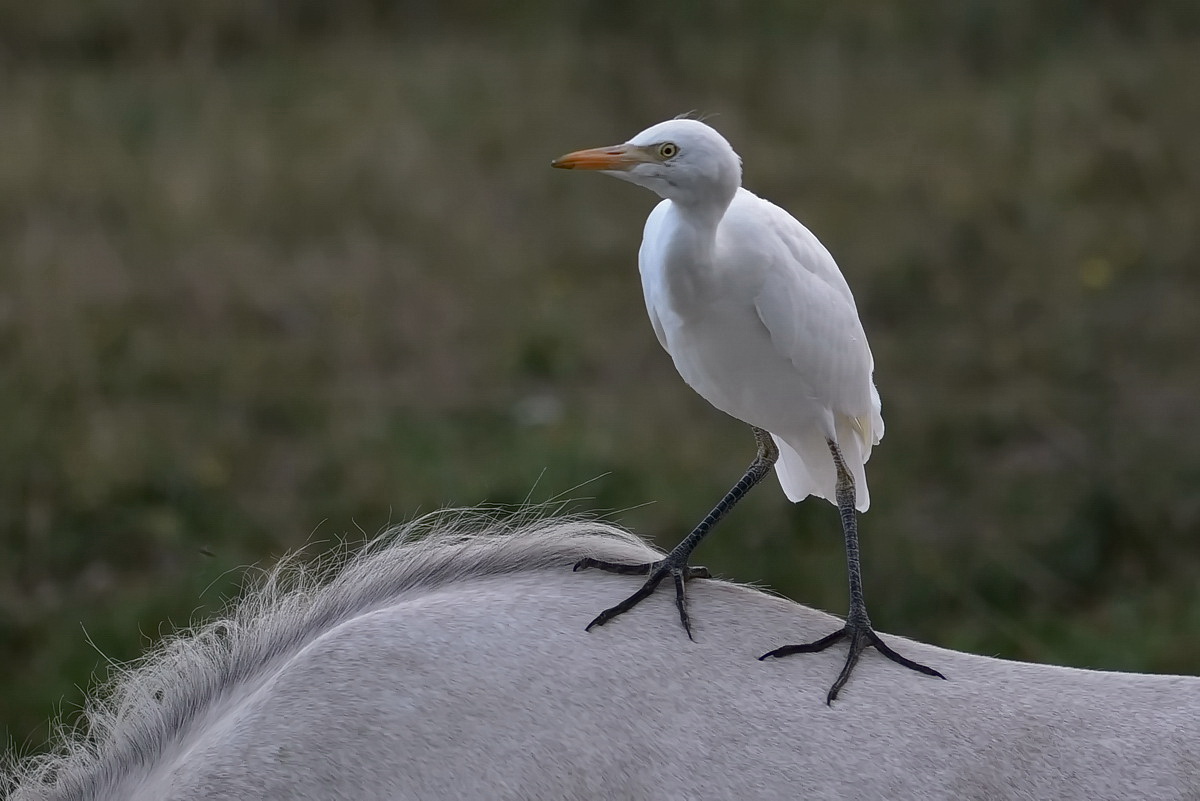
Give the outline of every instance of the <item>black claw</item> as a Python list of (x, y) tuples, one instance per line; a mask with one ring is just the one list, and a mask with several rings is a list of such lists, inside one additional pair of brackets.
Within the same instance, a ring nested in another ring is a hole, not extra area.
[(585, 557), (576, 562), (572, 571), (577, 571), (590, 568), (596, 568), (608, 572), (627, 575), (645, 575), (661, 563), (648, 563), (631, 565), (604, 561), (589, 557)]
[(589, 631), (596, 626), (601, 626), (631, 609), (651, 594), (668, 575), (672, 576), (676, 591), (676, 604), (682, 624), (689, 638), (694, 641), (690, 625), (690, 618), (687, 610), (685, 584), (693, 578), (710, 578), (708, 568), (687, 566), (682, 559), (672, 559), (668, 557), (658, 562), (633, 565), (613, 563), (586, 557), (577, 561), (572, 569), (576, 571), (593, 567), (609, 572), (628, 575), (633, 574), (644, 575), (649, 573), (649, 578), (636, 592), (620, 603), (603, 611), (584, 628)]
[(673, 576), (676, 587), (676, 600), (682, 623), (688, 636), (692, 638), (683, 584), (694, 578), (711, 578), (707, 568), (688, 566), (687, 561), (693, 551), (715, 526), (744, 496), (752, 488), (768, 474), (777, 460), (779, 453), (770, 433), (758, 427), (752, 427), (758, 451), (742, 477), (692, 531), (661, 561), (640, 565), (621, 565), (588, 558), (578, 560), (573, 569), (577, 571), (589, 567), (595, 567), (612, 572), (626, 574), (651, 574), (650, 578), (639, 592), (623, 603), (602, 613), (587, 628), (604, 623), (627, 610), (641, 600), (669, 573)]
[(585, 631), (590, 631), (593, 627), (602, 626), (613, 616), (608, 613), (612, 610), (605, 610), (585, 626)]
[(827, 704), (831, 705), (847, 682), (863, 651), (867, 648), (873, 646), (886, 658), (911, 670), (933, 677), (947, 679), (941, 672), (902, 656), (883, 642), (868, 623), (848, 623), (842, 628), (811, 643), (783, 646), (760, 656), (759, 661), (772, 657), (778, 658), (801, 653), (816, 653), (845, 638), (851, 639), (846, 660), (837, 678), (827, 694)]
[(687, 609), (685, 587), (685, 578), (684, 574), (681, 570), (673, 569), (672, 573), (676, 590), (676, 604), (680, 617), (681, 622), (690, 640), (695, 641), (690, 627), (690, 621)]
[(853, 669), (857, 664), (862, 652), (866, 646), (863, 642), (860, 629), (856, 629), (851, 636), (851, 641), (847, 659), (840, 673), (827, 694), (827, 705), (831, 707), (832, 701), (837, 698), (841, 690), (845, 685)]
[(760, 656), (759, 661), (764, 660), (769, 657), (780, 658), (799, 653), (816, 653), (825, 649), (849, 635), (848, 629), (845, 627), (811, 643), (783, 646)]
[(873, 630), (869, 630), (868, 636), (872, 645), (885, 656), (895, 662), (922, 674), (947, 680), (943, 674), (934, 669), (916, 662), (901, 655), (888, 646)]

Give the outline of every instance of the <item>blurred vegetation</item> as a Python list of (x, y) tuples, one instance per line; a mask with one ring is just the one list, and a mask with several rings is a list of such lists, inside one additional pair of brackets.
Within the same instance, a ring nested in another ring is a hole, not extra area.
[[(978, 652), (1089, 667), (1200, 672), (1200, 427), (1196, 426), (1200, 199), (1200, 6), (1192, 2), (757, 2), (451, 2), (175, 0), (0, 0), (0, 524), (0, 727), (16, 749), (38, 749), (52, 711), (76, 709), (89, 677), (236, 594), (241, 565), (268, 561), (305, 542), (317, 554), (339, 536), (360, 537), (434, 507), (574, 495), (668, 547), (684, 534), (741, 472), (754, 450), (748, 429), (712, 409), (681, 383), (645, 321), (634, 255), (652, 195), (614, 181), (550, 171), (549, 159), (573, 148), (612, 143), (684, 110), (706, 111), (745, 157), (747, 186), (803, 218), (836, 255), (856, 293), (875, 352), (888, 432), (869, 467), (874, 506), (862, 521), (867, 590), (880, 628)], [(765, 583), (802, 602), (843, 613), (846, 581), (836, 514), (827, 503), (788, 504), (774, 484), (752, 495), (701, 550), (701, 561), (730, 578)]]

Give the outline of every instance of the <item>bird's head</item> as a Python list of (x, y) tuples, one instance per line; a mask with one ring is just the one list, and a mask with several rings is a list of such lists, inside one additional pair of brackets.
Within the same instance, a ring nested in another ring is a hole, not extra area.
[(558, 168), (596, 170), (650, 189), (662, 197), (687, 206), (717, 206), (723, 212), (741, 184), (741, 160), (726, 139), (709, 125), (694, 119), (673, 119), (650, 127), (623, 144), (573, 152), (554, 160), (551, 165)]

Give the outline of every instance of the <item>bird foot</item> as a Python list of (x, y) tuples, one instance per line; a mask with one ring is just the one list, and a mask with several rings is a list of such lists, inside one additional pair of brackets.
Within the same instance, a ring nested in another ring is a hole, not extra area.
[(849, 638), (850, 645), (845, 664), (827, 695), (827, 704), (831, 705), (845, 684), (864, 650), (872, 646), (890, 660), (917, 672), (942, 679), (947, 678), (938, 671), (904, 657), (885, 644), (873, 629), (864, 614), (860, 620), (853, 615), (841, 629), (811, 643), (782, 646), (759, 657), (760, 661), (770, 657), (779, 658), (800, 653), (814, 653), (822, 651), (843, 639)]
[(686, 601), (685, 582), (695, 578), (710, 578), (711, 574), (706, 567), (693, 567), (686, 564), (687, 555), (668, 554), (664, 559), (655, 562), (630, 565), (609, 562), (586, 557), (578, 561), (573, 567), (574, 571), (595, 568), (609, 572), (628, 575), (649, 575), (648, 579), (637, 591), (620, 603), (603, 611), (587, 625), (586, 630), (599, 626), (628, 611), (650, 595), (667, 576), (673, 577), (676, 593), (676, 604), (682, 624), (689, 638), (693, 640)]

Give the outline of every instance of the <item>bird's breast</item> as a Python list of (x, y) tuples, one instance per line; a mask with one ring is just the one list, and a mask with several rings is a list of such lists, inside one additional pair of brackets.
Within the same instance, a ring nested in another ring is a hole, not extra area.
[(774, 431), (786, 431), (805, 426), (822, 413), (823, 405), (815, 402), (813, 389), (807, 379), (772, 344), (769, 333), (759, 320), (752, 304), (715, 303), (706, 307), (704, 314), (695, 314), (692, 308), (684, 315), (669, 307), (657, 310), (665, 346), (682, 378), (699, 394), (717, 408), (745, 422)]
[(824, 406), (813, 401), (816, 396), (809, 380), (773, 344), (771, 334), (756, 311), (756, 300), (764, 289), (765, 266), (753, 244), (736, 249), (718, 248), (715, 233), (679, 216), (664, 202), (649, 218), (639, 260), (646, 305), (660, 339), (682, 377), (694, 390), (719, 409), (750, 424), (778, 432), (807, 424), (810, 417), (822, 413)]

